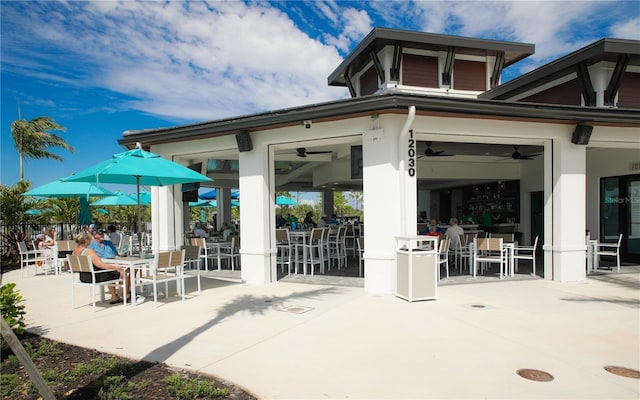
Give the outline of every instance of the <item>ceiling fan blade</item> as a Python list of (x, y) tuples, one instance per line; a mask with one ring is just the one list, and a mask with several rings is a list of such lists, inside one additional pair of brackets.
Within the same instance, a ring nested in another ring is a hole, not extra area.
[(436, 157), (443, 157), (454, 156), (454, 154), (444, 154), (444, 151), (438, 151), (431, 155), (431, 156)]
[(428, 157), (432, 157), (453, 156), (453, 154), (445, 154), (443, 150), (438, 151), (434, 151), (431, 147), (432, 142), (428, 141), (429, 142), (426, 142), (427, 147), (424, 152), (424, 156)]
[(314, 154), (325, 154), (332, 153), (332, 151), (308, 151), (305, 153), (310, 155)]

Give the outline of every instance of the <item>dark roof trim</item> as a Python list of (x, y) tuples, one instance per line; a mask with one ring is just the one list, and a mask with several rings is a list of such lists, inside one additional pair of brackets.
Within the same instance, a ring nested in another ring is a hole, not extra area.
[(464, 115), (471, 115), (548, 120), (556, 120), (628, 125), (640, 127), (640, 114), (635, 110), (548, 105), (518, 102), (510, 102), (415, 95), (400, 93), (388, 93), (390, 94), (366, 96), (336, 101), (228, 119), (175, 127), (136, 131), (126, 131), (118, 142), (122, 145), (128, 147), (140, 142), (146, 145), (162, 142), (184, 140), (194, 140), (204, 136), (229, 135), (246, 130), (252, 131), (266, 129), (272, 126), (297, 124), (305, 120), (329, 118), (366, 113), (377, 113), (387, 110), (405, 110), (412, 106), (416, 106), (417, 111), (440, 112)]
[(514, 94), (519, 93), (519, 89), (526, 87), (533, 87), (537, 81), (566, 70), (568, 72), (575, 72), (574, 67), (579, 64), (595, 60), (599, 61), (604, 54), (621, 54), (640, 55), (640, 41), (610, 38), (604, 38), (600, 40), (540, 67), (488, 91), (481, 94), (478, 98), (489, 99), (498, 99), (508, 97), (513, 92)]
[(499, 52), (503, 51), (507, 54), (514, 54), (513, 57), (505, 59), (505, 67), (510, 65), (534, 53), (535, 46), (531, 44), (482, 39), (412, 31), (383, 28), (375, 27), (328, 77), (328, 85), (345, 85), (341, 78), (346, 72), (349, 66), (364, 55), (368, 55), (372, 50), (377, 50), (377, 45), (381, 43), (392, 45), (396, 42), (400, 42), (404, 48), (422, 47), (429, 45), (448, 47), (479, 49)]

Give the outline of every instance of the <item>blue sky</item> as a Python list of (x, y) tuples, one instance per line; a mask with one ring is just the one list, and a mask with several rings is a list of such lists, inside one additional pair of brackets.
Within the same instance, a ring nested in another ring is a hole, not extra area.
[(508, 69), (502, 77), (505, 81), (604, 37), (613, 37), (640, 40), (640, 2), (570, 1), (544, 2), (347, 1), (327, 1), (230, 1), (226, 2), (86, 1), (21, 1), (1, 3), (1, 48), (0, 183), (13, 186), (19, 177), (17, 154), (10, 135), (10, 123), (18, 117), (18, 107), (24, 120), (46, 115), (67, 128), (61, 135), (76, 151), (58, 151), (65, 161), (25, 160), (25, 178), (37, 186), (72, 174), (123, 150), (117, 143), (123, 131), (173, 126), (332, 100), (348, 97), (346, 89), (327, 86), (327, 77), (373, 27), (385, 27), (536, 44), (536, 54)]

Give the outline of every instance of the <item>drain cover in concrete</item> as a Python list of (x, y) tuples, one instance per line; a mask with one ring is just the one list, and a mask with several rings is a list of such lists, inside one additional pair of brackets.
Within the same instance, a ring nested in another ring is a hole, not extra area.
[(640, 371), (635, 370), (624, 367), (614, 366), (605, 366), (604, 369), (609, 372), (613, 374), (625, 377), (637, 379), (640, 379)]
[(518, 369), (517, 374), (526, 379), (541, 382), (548, 382), (553, 380), (554, 378), (552, 375), (544, 371), (533, 369)]
[(312, 307), (298, 306), (290, 306), (279, 309), (281, 311), (299, 314), (305, 313), (314, 309)]

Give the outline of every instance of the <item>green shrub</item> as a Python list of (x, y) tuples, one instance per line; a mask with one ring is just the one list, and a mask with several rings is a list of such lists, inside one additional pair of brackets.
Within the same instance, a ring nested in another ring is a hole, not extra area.
[(6, 397), (20, 384), (20, 380), (17, 374), (0, 374), (0, 397)]
[(135, 384), (127, 383), (125, 377), (121, 375), (115, 376), (108, 376), (103, 379), (101, 387), (98, 393), (98, 400), (130, 400), (134, 397), (128, 393), (135, 388)]
[(19, 334), (23, 332), (25, 327), (24, 318), (25, 313), (24, 309), (24, 305), (18, 304), (24, 301), (21, 295), (17, 291), (13, 291), (16, 285), (15, 283), (8, 283), (0, 287), (0, 313), (4, 319), (5, 319), (9, 326)]
[(24, 347), (27, 353), (30, 357), (33, 360), (41, 356), (50, 355), (57, 355), (62, 353), (62, 351), (59, 347), (59, 343), (42, 339), (41, 338), (38, 348), (34, 350), (33, 345), (28, 342), (24, 343)]
[(164, 378), (163, 381), (169, 385), (168, 390), (170, 394), (181, 400), (191, 400), (197, 398), (211, 398), (227, 396), (229, 393), (227, 389), (218, 389), (215, 385), (215, 381), (202, 379), (184, 379), (177, 373)]
[(127, 360), (116, 356), (112, 356), (107, 358), (94, 358), (88, 363), (81, 363), (76, 365), (71, 373), (73, 376), (90, 375), (100, 375), (108, 372), (112, 374), (121, 374), (127, 366)]

